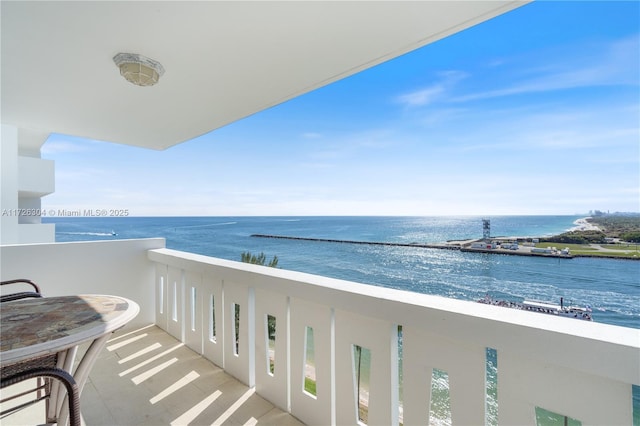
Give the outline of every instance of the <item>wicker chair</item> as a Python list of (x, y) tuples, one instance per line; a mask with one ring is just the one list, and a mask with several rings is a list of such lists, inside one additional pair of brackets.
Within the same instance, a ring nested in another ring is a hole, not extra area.
[(20, 292), (4, 294), (0, 295), (0, 303), (5, 302), (27, 298), (38, 298), (42, 296), (39, 286), (30, 280), (26, 279), (14, 279), (0, 282), (0, 286), (11, 285), (17, 285), (26, 284), (34, 289), (30, 291), (20, 291)]
[[(68, 397), (69, 421), (69, 426), (81, 426), (79, 389), (73, 377), (65, 370), (49, 366), (45, 367), (39, 365), (46, 365), (46, 360), (35, 359), (23, 362), (15, 366), (3, 367), (0, 374), (1, 375), (0, 388), (4, 388), (31, 379), (37, 379), (36, 387), (20, 393), (5, 398), (1, 401), (4, 403), (35, 392), (35, 399), (14, 406), (4, 410), (0, 414), (1, 418), (32, 405), (41, 401), (46, 400), (47, 404), (47, 413), (49, 410), (49, 399), (52, 391), (55, 391), (52, 379), (58, 381), (65, 387)], [(57, 422), (58, 418), (51, 418), (47, 417), (47, 423)], [(12, 373), (13, 367), (18, 367), (19, 372)]]
[[(49, 399), (52, 392), (57, 392), (57, 386), (53, 386), (55, 380), (65, 387), (68, 396), (69, 426), (81, 426), (79, 389), (73, 377), (66, 371), (57, 367), (58, 354), (52, 354), (24, 361), (0, 368), (0, 389), (31, 379), (36, 379), (36, 387), (14, 394), (2, 399), (3, 404), (23, 396), (35, 393), (34, 399), (5, 409), (0, 413), (1, 418), (27, 407), (44, 400), (46, 401), (47, 413), (49, 413)], [(16, 284), (18, 285), (25, 284), (33, 288), (33, 291), (22, 291), (0, 295), (0, 303), (10, 302), (26, 298), (38, 298), (42, 297), (39, 286), (27, 279), (16, 279), (0, 282), (0, 286)], [(58, 418), (50, 418), (47, 414), (47, 422), (57, 422)]]

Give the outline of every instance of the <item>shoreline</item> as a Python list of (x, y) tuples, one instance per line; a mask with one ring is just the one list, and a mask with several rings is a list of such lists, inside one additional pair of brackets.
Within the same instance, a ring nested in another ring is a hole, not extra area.
[[(573, 226), (561, 232), (553, 234), (549, 234), (544, 236), (530, 236), (526, 235), (514, 236), (492, 236), (492, 238), (499, 239), (524, 240), (539, 239), (556, 237), (565, 233), (571, 232), (590, 231), (594, 231), (605, 232), (599, 227), (587, 221), (593, 217), (590, 216), (578, 219), (573, 222)], [(456, 241), (455, 239), (450, 241)], [(461, 241), (467, 241), (466, 239)]]
[(579, 219), (573, 222), (575, 226), (564, 232), (588, 231), (596, 231), (603, 232), (603, 230), (596, 225), (590, 223), (588, 220), (592, 218), (591, 216)]
[[(407, 247), (455, 250), (463, 252), (468, 252), (539, 257), (570, 259), (578, 257), (601, 258), (627, 260), (640, 260), (640, 257), (632, 257), (601, 253), (595, 254), (581, 252), (574, 254), (567, 249), (551, 247), (544, 248), (536, 247), (533, 240), (546, 237), (508, 237), (500, 236), (492, 237), (492, 240), (497, 240), (480, 247), (472, 245), (484, 241), (480, 238), (463, 240), (452, 240), (441, 243), (420, 243), (382, 242), (301, 237), (269, 234), (252, 234), (251, 237), (316, 242), (351, 244), (382, 246)], [(597, 231), (603, 232), (601, 228), (588, 222), (591, 217), (584, 217), (572, 222), (575, 226), (564, 232)], [(500, 244), (499, 240), (503, 240), (503, 245)]]

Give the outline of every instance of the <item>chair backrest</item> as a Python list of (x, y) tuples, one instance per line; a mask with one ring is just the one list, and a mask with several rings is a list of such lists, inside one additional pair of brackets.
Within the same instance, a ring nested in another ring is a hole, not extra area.
[(5, 302), (27, 298), (38, 298), (42, 296), (39, 286), (32, 281), (27, 279), (14, 279), (0, 282), (0, 286), (7, 286), (11, 285), (18, 288), (21, 287), (31, 287), (30, 291), (15, 291), (8, 293), (4, 290), (2, 290), (2, 294), (0, 296), (0, 303)]

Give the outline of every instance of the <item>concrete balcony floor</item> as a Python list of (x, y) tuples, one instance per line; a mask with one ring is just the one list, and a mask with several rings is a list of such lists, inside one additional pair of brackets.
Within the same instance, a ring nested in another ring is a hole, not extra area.
[[(253, 392), (254, 391), (227, 374), (220, 368), (191, 350), (156, 326), (151, 325), (139, 329), (117, 332), (109, 342), (93, 368), (82, 394), (81, 403), (83, 422), (88, 425), (189, 425), (303, 425), (296, 418), (274, 406)], [(44, 407), (39, 404), (2, 419), (2, 425), (16, 425), (44, 423)]]

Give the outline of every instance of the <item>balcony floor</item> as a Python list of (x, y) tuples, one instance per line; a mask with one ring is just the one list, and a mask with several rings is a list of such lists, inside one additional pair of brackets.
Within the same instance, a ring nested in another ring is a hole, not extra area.
[[(140, 329), (116, 333), (98, 359), (84, 388), (81, 400), (83, 420), (88, 425), (185, 425), (189, 424), (206, 425), (216, 424), (227, 425), (303, 425), (296, 418), (274, 406), (218, 367), (191, 350), (156, 326), (151, 325)], [(3, 425), (34, 424), (43, 421), (43, 407), (36, 406), (1, 420)]]

